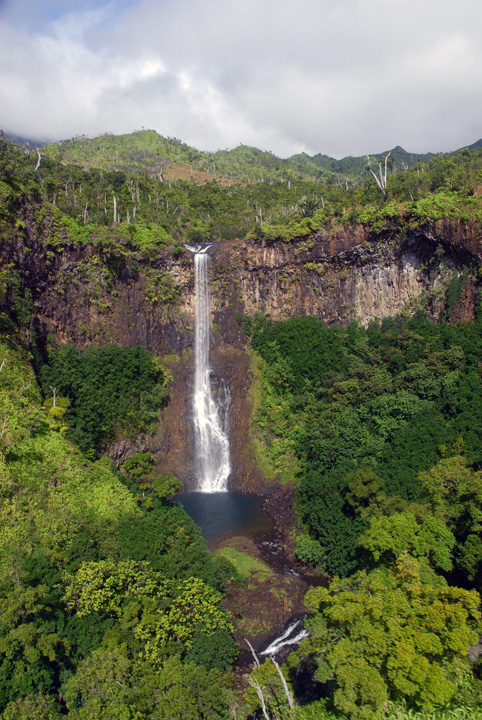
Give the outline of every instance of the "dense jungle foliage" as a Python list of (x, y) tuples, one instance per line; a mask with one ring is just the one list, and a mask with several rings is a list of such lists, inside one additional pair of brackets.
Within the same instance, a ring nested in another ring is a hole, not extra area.
[[(482, 431), (482, 379), (479, 366), (482, 349), (480, 324), (431, 323), (421, 313), (410, 320), (399, 318), (372, 322), (366, 330), (354, 324), (346, 328), (327, 328), (314, 318), (300, 317), (274, 324), (257, 317), (253, 326), (252, 344), (265, 361), (264, 390), (256, 422), (265, 430), (269, 460), (283, 472), (283, 465), (290, 469), (294, 456), (300, 477), (298, 505), (302, 517), (312, 535), (324, 546), (326, 568), (330, 573), (345, 575), (359, 564), (364, 554), (358, 546), (358, 538), (372, 514), (391, 514), (428, 501), (419, 473), (428, 471), (439, 462), (450, 464), (453, 455), (463, 455), (469, 467), (478, 470), (482, 465), (480, 442)], [(474, 543), (479, 527), (472, 530), (466, 518), (459, 526), (466, 535), (457, 537), (458, 568), (465, 567), (471, 578), (481, 580), (479, 562), (470, 552), (470, 563), (463, 549), (470, 534)]]
[[(150, 454), (137, 454), (118, 471), (101, 453), (109, 441), (150, 431), (167, 396), (165, 369), (142, 348), (90, 347), (83, 354), (68, 345), (36, 346), (34, 269), (27, 274), (13, 251), (0, 270), (0, 495), (0, 711), (4, 720), (49, 719), (119, 720), (257, 717), (306, 720), (481, 720), (481, 670), (478, 649), (482, 574), (481, 323), (430, 323), (423, 314), (372, 322), (368, 327), (329, 328), (309, 316), (272, 324), (261, 316), (241, 319), (259, 371), (255, 421), (256, 451), (265, 471), (297, 485), (296, 506), (300, 524), (293, 531), (299, 558), (334, 577), (329, 586), (308, 592), (310, 637), (291, 655), (281, 677), (272, 662), (253, 668), (244, 700), (236, 694), (233, 668), (237, 651), (222, 600), (228, 578), (243, 581), (225, 559), (207, 552), (199, 532), (181, 508), (169, 500), (179, 486), (174, 476), (153, 479)], [(387, 157), (333, 159), (301, 156), (284, 161), (250, 147), (204, 155), (177, 141), (145, 131), (120, 138), (77, 139), (37, 150), (19, 147), (0, 136), (0, 235), (3, 248), (16, 248), (24, 230), (37, 237), (48, 267), (68, 244), (89, 247), (84, 273), (92, 304), (102, 314), (103, 293), (94, 293), (100, 272), (104, 286), (144, 270), (146, 299), (161, 306), (177, 303), (177, 291), (170, 278), (152, 264), (162, 247), (183, 258), (182, 243), (249, 236), (255, 241), (296, 241), (338, 224), (362, 224), (381, 236), (387, 228), (401, 233), (449, 217), (480, 229), (482, 221), (482, 150), (476, 147), (448, 155), (415, 157), (397, 148)], [(460, 296), (465, 278), (455, 276), (447, 288), (446, 317)], [(72, 280), (66, 267), (56, 290), (60, 298)], [(25, 248), (21, 260), (27, 264), (32, 248)]]
[(65, 418), (68, 428), (68, 434), (86, 455), (92, 457), (117, 436), (128, 436), (138, 432), (148, 431), (156, 427), (159, 411), (165, 403), (167, 394), (164, 374), (158, 360), (141, 347), (121, 348), (114, 346), (100, 348), (90, 347), (80, 355), (73, 346), (64, 345), (50, 350), (48, 362), (42, 365), (40, 373), (43, 388), (46, 395), (54, 388), (61, 398), (69, 400)]
[(388, 700), (430, 710), (452, 702), (461, 711), (461, 697), (474, 714), (481, 697), (480, 662), (475, 668), (466, 660), (467, 646), (478, 641), (482, 579), (482, 458), (479, 440), (482, 434), (482, 380), (481, 371), (482, 335), (480, 323), (433, 324), (421, 312), (411, 319), (391, 318), (373, 322), (367, 327), (329, 328), (314, 318), (298, 317), (272, 324), (259, 315), (252, 324), (252, 346), (262, 358), (261, 388), (255, 420), (258, 450), (265, 462), (288, 480), (297, 477), (297, 509), (304, 531), (297, 534), (298, 556), (337, 577), (329, 587), (308, 592), (312, 635), (290, 659), (291, 667), (312, 666), (328, 697), (323, 705), (328, 717), (380, 718)]
[[(199, 531), (179, 505), (173, 505), (167, 498), (177, 487), (176, 482), (147, 482), (150, 463), (144, 458), (126, 464), (126, 472), (118, 473), (106, 457), (91, 462), (67, 438), (65, 403), (43, 403), (25, 350), (4, 342), (0, 345), (0, 440), (1, 520), (0, 543), (0, 706), (4, 718), (70, 718), (199, 717), (226, 718), (233, 699), (228, 669), (238, 653), (232, 638), (230, 622), (221, 605), (226, 576), (233, 573), (225, 562), (207, 553)], [(74, 421), (78, 426), (85, 409), (79, 401)], [(120, 388), (112, 400), (130, 401)], [(93, 381), (86, 371), (86, 387)], [(99, 354), (88, 360), (99, 362)]]
[[(473, 392), (480, 397), (477, 359), (480, 340), (475, 326), (435, 326), (420, 318), (375, 323), (366, 331), (357, 327), (329, 330), (311, 318), (298, 318), (271, 327), (258, 317), (253, 325), (253, 341), (266, 362), (264, 403), (258, 412), (258, 422), (274, 442), (292, 432), (296, 457), (300, 459), (300, 513), (308, 532), (298, 540), (305, 560), (322, 566), (348, 558), (346, 578), (309, 593), (312, 635), (290, 659), (288, 671), (296, 693), (300, 668), (316, 668), (316, 693), (328, 696), (313, 703), (290, 707), (275, 667), (268, 662), (253, 670), (244, 710), (233, 694), (233, 680), (229, 673), (236, 651), (229, 621), (220, 605), (226, 577), (234, 574), (224, 561), (206, 553), (199, 532), (178, 505), (171, 505), (167, 496), (176, 490), (174, 479), (149, 483), (153, 460), (141, 453), (125, 464), (122, 474), (106, 458), (91, 462), (66, 438), (65, 404), (43, 401), (24, 350), (1, 344), (1, 456), (0, 698), (4, 718), (241, 718), (260, 706), (259, 688), (273, 718), (378, 718), (388, 699), (391, 718), (429, 718), (431, 709), (448, 706), (438, 717), (477, 718), (478, 670), (465, 657), (469, 645), (477, 641), (480, 597), (472, 588), (480, 586), (481, 483), (477, 447), (458, 437), (459, 427), (447, 422), (447, 433), (422, 439), (441, 458), (434, 467), (418, 456), (410, 484), (403, 472), (384, 483), (386, 465), (376, 462), (383, 456), (368, 438), (358, 465), (356, 447), (346, 443), (354, 424), (347, 423), (348, 402), (339, 404), (331, 390), (358, 397), (354, 405), (388, 444), (414, 417), (407, 409), (416, 397), (439, 406), (448, 389), (459, 402), (472, 404)], [(346, 472), (335, 493), (332, 485), (323, 486), (318, 464), (340, 457), (319, 445), (320, 428), (326, 425), (330, 403), (333, 447), (337, 447), (336, 430), (344, 435), (346, 448), (337, 468)], [(390, 388), (387, 368), (377, 377), (374, 352), (383, 353), (395, 376), (416, 385)], [(291, 429), (281, 431), (280, 410), (285, 402), (293, 403)], [(352, 548), (341, 545), (338, 554), (330, 538), (347, 536)], [(430, 358), (424, 373), (419, 372), (420, 355)], [(321, 501), (332, 501), (333, 520)], [(403, 698), (413, 710), (403, 715)], [(442, 343), (457, 342), (452, 353)], [(331, 533), (319, 532), (331, 521)]]

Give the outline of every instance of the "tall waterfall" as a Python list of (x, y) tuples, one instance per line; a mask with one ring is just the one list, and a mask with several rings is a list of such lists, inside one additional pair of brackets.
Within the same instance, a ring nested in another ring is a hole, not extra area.
[(209, 493), (227, 491), (227, 482), (231, 470), (229, 444), (226, 426), (230, 400), (229, 390), (223, 381), (220, 382), (215, 398), (211, 384), (211, 372), (209, 362), (210, 313), (211, 309), (208, 270), (210, 258), (206, 251), (208, 247), (199, 247), (185, 246), (194, 253), (195, 279), (195, 370), (193, 408), (195, 435), (196, 467), (199, 491)]

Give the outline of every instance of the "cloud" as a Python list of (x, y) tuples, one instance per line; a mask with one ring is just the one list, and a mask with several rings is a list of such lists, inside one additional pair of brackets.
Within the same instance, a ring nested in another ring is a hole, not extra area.
[(298, 4), (284, 0), (147, 0), (124, 0), (39, 3), (33, 0), (6, 1), (0, 8), (0, 126), (19, 134), (56, 139), (74, 135), (129, 132), (144, 125), (209, 151), (249, 143), (284, 156), (303, 150), (337, 156), (381, 151), (399, 144), (414, 152), (450, 150), (479, 139), (481, 132), (482, 89), (479, 80), (482, 44), (477, 31), (482, 22), (482, 7), (474, 0), (424, 0), (338, 0), (299, 0)]

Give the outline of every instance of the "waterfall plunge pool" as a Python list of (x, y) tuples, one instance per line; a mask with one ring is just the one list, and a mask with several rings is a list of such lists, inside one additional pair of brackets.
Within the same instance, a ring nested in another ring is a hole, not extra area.
[(238, 535), (254, 535), (260, 533), (270, 533), (273, 529), (273, 521), (262, 508), (262, 497), (233, 492), (206, 493), (200, 492), (192, 492), (177, 496), (176, 500), (181, 504), (189, 515), (201, 529), (204, 538), (209, 547), (224, 539)]
[[(306, 615), (300, 605), (302, 596), (313, 580), (311, 576), (305, 578), (302, 571), (292, 567), (290, 560), (286, 557), (272, 518), (263, 510), (263, 497), (233, 492), (205, 493), (200, 492), (192, 492), (176, 496), (176, 499), (201, 529), (209, 549), (215, 550), (222, 541), (231, 538), (250, 538), (249, 542), (259, 551), (252, 553), (241, 545), (241, 549), (266, 563), (275, 573), (269, 582), (286, 593), (286, 584), (280, 584), (280, 576), (293, 576), (288, 591), (296, 607), (296, 612), (284, 618), (277, 615), (275, 607), (278, 603), (270, 596), (266, 607), (260, 607), (258, 614), (266, 618), (269, 624), (273, 623), (272, 612), (279, 619), (262, 638), (250, 638), (261, 662), (268, 656), (273, 656), (281, 663), (290, 651), (294, 649), (308, 634), (303, 626)], [(247, 672), (252, 661), (252, 655), (242, 642), (237, 664)], [(263, 602), (262, 597), (266, 600), (266, 590), (261, 584), (260, 589), (263, 593), (253, 601), (255, 606), (257, 602)]]

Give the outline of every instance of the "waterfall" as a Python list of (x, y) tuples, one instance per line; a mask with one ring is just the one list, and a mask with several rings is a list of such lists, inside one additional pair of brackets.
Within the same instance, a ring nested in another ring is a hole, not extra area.
[(193, 414), (195, 434), (195, 460), (199, 491), (209, 493), (227, 491), (227, 483), (231, 468), (227, 424), (230, 399), (230, 393), (225, 382), (221, 380), (214, 396), (211, 380), (211, 372), (209, 362), (210, 315), (211, 311), (208, 270), (210, 258), (206, 251), (209, 246), (185, 246), (194, 253), (195, 279), (195, 366), (193, 408)]
[(259, 654), (267, 656), (275, 656), (283, 647), (294, 645), (298, 645), (303, 639), (307, 638), (310, 634), (303, 626), (304, 618), (300, 618), (289, 624), (279, 637), (278, 637), (264, 650)]

